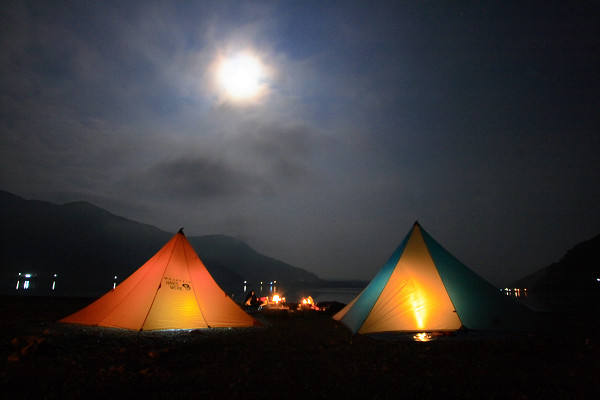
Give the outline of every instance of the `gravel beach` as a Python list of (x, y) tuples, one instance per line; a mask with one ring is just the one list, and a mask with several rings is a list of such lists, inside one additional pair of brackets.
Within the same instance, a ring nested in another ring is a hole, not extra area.
[(2, 357), (0, 372), (1, 398), (67, 399), (72, 398), (112, 398), (319, 399), (451, 398), (462, 399), (497, 399), (600, 398), (600, 341), (598, 315), (543, 315), (545, 329), (515, 337), (467, 338), (422, 342), (407, 340), (378, 340), (360, 335), (354, 336), (327, 313), (311, 311), (266, 310), (253, 314), (264, 326), (252, 328), (157, 332), (135, 332), (113, 329), (62, 324), (55, 321), (89, 304), (93, 299), (41, 297), (0, 297), (0, 334)]

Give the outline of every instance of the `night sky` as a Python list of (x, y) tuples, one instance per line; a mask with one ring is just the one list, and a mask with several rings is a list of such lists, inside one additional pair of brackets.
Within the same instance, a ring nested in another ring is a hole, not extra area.
[[(260, 252), (312, 272), (325, 279), (372, 279), (416, 221), (462, 262), (494, 284), (503, 285), (558, 260), (571, 247), (600, 233), (600, 3), (474, 1), (344, 2), (298, 1), (237, 2), (3, 1), (0, 12), (0, 188), (26, 198), (60, 203), (84, 200), (122, 216), (173, 232), (184, 226), (187, 235), (226, 234), (240, 238)], [(247, 87), (231, 88), (233, 75)], [(242, 72), (225, 68), (242, 64)]]

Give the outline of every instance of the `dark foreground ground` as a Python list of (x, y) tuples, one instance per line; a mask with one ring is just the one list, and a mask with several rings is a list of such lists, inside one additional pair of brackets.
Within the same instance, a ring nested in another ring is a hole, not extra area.
[(516, 338), (495, 338), (421, 342), (407, 341), (381, 341), (361, 336), (353, 336), (327, 314), (314, 312), (261, 312), (255, 315), (265, 326), (256, 328), (201, 330), (172, 333), (134, 333), (126, 331), (60, 324), (55, 321), (87, 305), (87, 299), (17, 297), (0, 297), (0, 398), (114, 398), (304, 399), (376, 399), (380, 398), (419, 399), (423, 398), (496, 399), (600, 398), (600, 340), (598, 316), (544, 316), (546, 323), (554, 328)]

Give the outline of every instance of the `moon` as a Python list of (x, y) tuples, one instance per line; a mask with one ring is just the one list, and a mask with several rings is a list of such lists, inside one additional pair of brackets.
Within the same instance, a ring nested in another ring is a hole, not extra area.
[(218, 70), (218, 81), (222, 88), (229, 97), (234, 100), (250, 100), (259, 96), (263, 90), (265, 85), (264, 78), (265, 78), (264, 69), (259, 58), (248, 53), (240, 53), (223, 59)]

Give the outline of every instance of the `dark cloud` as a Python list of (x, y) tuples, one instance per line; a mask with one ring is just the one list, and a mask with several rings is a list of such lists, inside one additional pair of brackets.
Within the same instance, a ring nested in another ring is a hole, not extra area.
[(276, 124), (269, 126), (258, 126), (256, 130), (249, 132), (245, 132), (246, 136), (239, 139), (242, 145), (246, 144), (249, 151), (255, 154), (258, 160), (262, 160), (264, 167), (273, 177), (275, 182), (285, 184), (285, 182), (296, 183), (309, 174), (308, 160), (311, 155), (313, 145), (311, 133), (307, 128), (297, 125), (286, 127), (282, 127)]
[(150, 169), (147, 175), (141, 179), (140, 187), (147, 190), (152, 194), (157, 194), (195, 197), (200, 200), (206, 197), (219, 197), (227, 195), (244, 195), (252, 186), (255, 178), (243, 171), (235, 170), (221, 160), (217, 160), (206, 158), (181, 158), (160, 163)]
[(138, 192), (161, 197), (186, 197), (198, 200), (232, 198), (257, 195), (268, 196), (275, 196), (284, 191), (287, 186), (297, 184), (309, 178), (310, 173), (308, 165), (311, 154), (310, 131), (299, 126), (282, 127), (277, 124), (248, 124), (240, 129), (236, 140), (206, 146), (196, 152), (184, 151), (183, 155), (160, 160), (146, 169), (127, 177), (121, 184), (127, 188), (135, 188)]

